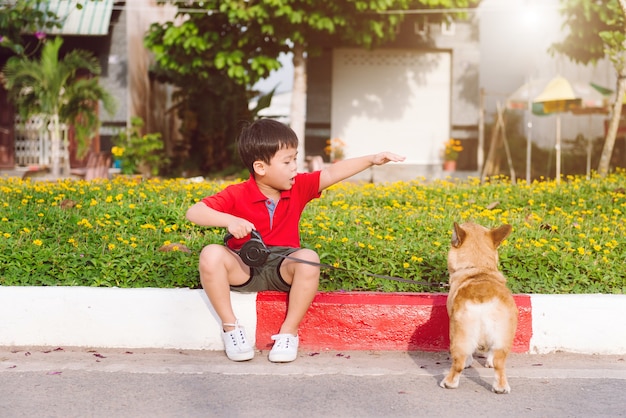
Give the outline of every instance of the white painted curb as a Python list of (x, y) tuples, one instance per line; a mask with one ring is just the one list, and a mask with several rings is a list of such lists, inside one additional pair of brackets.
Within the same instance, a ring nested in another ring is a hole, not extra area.
[(533, 333), (530, 343), (530, 352), (537, 353), (548, 353), (558, 351), (563, 351), (586, 354), (626, 354), (626, 295), (586, 294), (582, 295), (531, 295)]
[[(201, 289), (166, 289), (144, 288), (132, 289), (77, 287), (12, 287), (0, 286), (0, 346), (70, 346), (83, 347), (223, 350), (220, 327), (216, 315), (205, 294)], [(595, 295), (530, 295), (533, 333), (529, 343), (529, 353), (546, 353), (562, 351), (586, 354), (626, 354), (626, 295)], [(256, 335), (256, 293), (244, 294), (231, 292), (233, 307), (249, 338), (254, 342)]]
[[(134, 289), (78, 287), (0, 287), (0, 346), (58, 346), (140, 348), (163, 348), (223, 350), (220, 327), (215, 314), (203, 290), (139, 288)], [(232, 293), (233, 309), (246, 330), (249, 339), (254, 341), (256, 332), (256, 293), (246, 294)]]

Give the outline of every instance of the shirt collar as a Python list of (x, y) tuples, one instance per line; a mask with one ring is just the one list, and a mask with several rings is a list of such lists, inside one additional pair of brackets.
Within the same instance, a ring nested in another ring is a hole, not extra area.
[[(250, 174), (250, 178), (247, 182), (248, 191), (250, 192), (250, 200), (255, 202), (268, 200), (267, 198), (260, 190), (254, 178), (254, 174)], [(289, 198), (291, 194), (291, 190), (283, 190), (280, 194), (281, 199)]]

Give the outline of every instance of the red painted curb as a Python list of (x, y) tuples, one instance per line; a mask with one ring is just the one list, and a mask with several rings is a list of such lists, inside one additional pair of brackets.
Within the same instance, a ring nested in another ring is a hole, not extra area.
[[(300, 326), (300, 347), (309, 350), (389, 350), (412, 351), (447, 351), (449, 347), (449, 321), (446, 309), (446, 294), (356, 292), (319, 292), (315, 298)], [(260, 292), (257, 296), (257, 323), (256, 344), (259, 349), (268, 349), (272, 344), (271, 335), (277, 333), (286, 314), (287, 294), (280, 292)], [(519, 311), (519, 321), (513, 348), (513, 352), (528, 352), (532, 332), (532, 321), (530, 295), (514, 295)]]

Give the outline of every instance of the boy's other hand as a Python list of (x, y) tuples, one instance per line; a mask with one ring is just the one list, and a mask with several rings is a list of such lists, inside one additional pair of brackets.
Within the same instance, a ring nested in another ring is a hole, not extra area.
[(373, 156), (372, 161), (372, 165), (381, 165), (385, 164), (389, 162), (400, 162), (404, 161), (406, 157), (396, 154), (389, 152), (382, 152)]

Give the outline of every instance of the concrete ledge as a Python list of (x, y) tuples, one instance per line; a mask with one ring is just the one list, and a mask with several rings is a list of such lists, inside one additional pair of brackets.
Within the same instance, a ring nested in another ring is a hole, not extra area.
[[(449, 321), (446, 309), (447, 294), (398, 293), (354, 292), (318, 293), (301, 325), (299, 334), (301, 347), (314, 350), (324, 349), (341, 350), (367, 350), (440, 351), (447, 350), (449, 346)], [(257, 348), (271, 347), (272, 343), (270, 337), (279, 328), (286, 313), (286, 295), (278, 292), (261, 292), (257, 298)], [(527, 352), (532, 331), (532, 324), (529, 297), (524, 295), (514, 296), (520, 312), (518, 327), (513, 350), (517, 352)]]
[[(66, 346), (122, 348), (158, 348), (222, 350), (221, 329), (214, 311), (203, 291), (198, 289), (135, 289), (72, 287), (0, 287), (0, 346)], [(350, 292), (320, 293), (316, 297), (300, 328), (301, 348), (308, 350), (395, 350), (448, 351), (448, 319), (445, 307), (446, 294)], [(587, 354), (626, 354), (626, 295), (514, 295), (520, 311), (519, 323), (514, 345), (514, 352), (544, 353), (563, 351)], [(286, 312), (287, 299), (285, 294), (276, 291), (249, 294), (231, 293), (236, 314), (259, 349), (267, 349), (271, 344), (270, 336), (277, 332)]]
[(626, 354), (626, 295), (594, 294), (578, 295), (532, 295), (533, 311), (533, 336), (531, 340), (530, 351), (536, 353), (549, 353), (559, 351), (586, 354)]
[[(0, 287), (0, 346), (17, 346), (24, 345), (137, 348), (141, 347), (222, 350), (221, 329), (208, 299), (202, 290), (141, 288), (133, 289), (77, 287)], [(234, 311), (253, 339), (256, 328), (256, 294), (238, 294), (232, 293)]]

